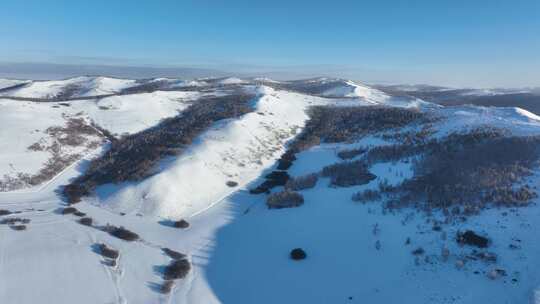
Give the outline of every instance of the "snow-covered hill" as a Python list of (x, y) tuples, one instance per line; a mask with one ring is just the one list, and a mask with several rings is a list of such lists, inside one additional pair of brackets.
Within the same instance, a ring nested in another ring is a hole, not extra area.
[(29, 180), (51, 165), (53, 160), (63, 160), (54, 165), (55, 169), (48, 174), (51, 178), (63, 169), (93, 151), (100, 148), (104, 137), (100, 128), (116, 136), (135, 133), (155, 125), (163, 119), (176, 115), (188, 106), (189, 102), (197, 98), (200, 94), (196, 92), (155, 92), (128, 96), (113, 96), (97, 100), (79, 100), (68, 103), (62, 102), (43, 103), (5, 99), (0, 99), (0, 120), (2, 124), (0, 131), (0, 147), (3, 151), (0, 155), (0, 191), (14, 190), (30, 186), (37, 186), (47, 181), (42, 179), (29, 183)]
[(23, 85), (31, 82), (29, 81), (24, 80), (8, 79), (0, 79), (0, 90), (4, 90), (17, 86)]
[(2, 95), (7, 96), (34, 98), (52, 98), (62, 96), (66, 98), (102, 95), (117, 93), (126, 88), (136, 85), (136, 80), (129, 80), (104, 77), (77, 77), (71, 79), (51, 81), (33, 81), (22, 87), (17, 87), (12, 90), (5, 91)]
[[(124, 80), (102, 77), (79, 77), (61, 81), (32, 82), (1, 93), (0, 107), (0, 231), (0, 300), (7, 303), (36, 303), (45, 299), (59, 303), (521, 303), (532, 301), (540, 282), (540, 250), (535, 231), (540, 229), (540, 210), (533, 192), (538, 179), (535, 151), (540, 129), (540, 117), (523, 109), (470, 106), (442, 107), (409, 96), (399, 97), (353, 81), (323, 78), (282, 82), (261, 78), (253, 80), (234, 78), (184, 80), (168, 79)], [(463, 193), (478, 191), (473, 184), (492, 185), (498, 195), (469, 209), (477, 197), (470, 196), (466, 202), (437, 201), (444, 196), (433, 190), (429, 199), (416, 198), (412, 181), (423, 181), (420, 172), (434, 177), (433, 187), (461, 187)], [(285, 189), (278, 180), (285, 175), (298, 182), (301, 176), (315, 177), (315, 184), (296, 190), (304, 202), (295, 208), (268, 209), (268, 198)], [(185, 277), (165, 283), (171, 258), (169, 249), (185, 254), (191, 268)], [(469, 229), (490, 239), (487, 249), (456, 242), (457, 234)], [(82, 201), (71, 206), (78, 210), (67, 211), (62, 185), (85, 185)], [(455, 161), (442, 175), (429, 171), (438, 161), (425, 161), (423, 154), (451, 155)], [(480, 168), (476, 171), (462, 170), (460, 177), (476, 183), (452, 185), (452, 167), (458, 168), (462, 162)], [(110, 225), (122, 226), (138, 235), (138, 241), (122, 240)], [(217, 96), (251, 96), (246, 104), (223, 100), (207, 102)], [(103, 255), (100, 243), (120, 252), (114, 263)], [(298, 262), (289, 258), (290, 250), (301, 247), (308, 257)], [(360, 161), (367, 166), (345, 168), (343, 177), (332, 164), (356, 166)], [(197, 127), (193, 130), (182, 130), (173, 119)], [(86, 176), (97, 168), (113, 168), (117, 170)], [(137, 164), (128, 159), (107, 159), (112, 155), (131, 155)], [(158, 162), (150, 167), (140, 166), (141, 158)], [(174, 228), (179, 219), (189, 222), (189, 228)], [(192, 122), (185, 112), (209, 123)], [(500, 173), (500, 180), (489, 180), (490, 172)], [(39, 102), (10, 97), (45, 99)], [(214, 121), (223, 111), (234, 111)], [(498, 153), (495, 148), (516, 149)], [(63, 102), (52, 101), (63, 93)], [(355, 175), (365, 169), (369, 174)], [(178, 140), (173, 133), (182, 132)]]

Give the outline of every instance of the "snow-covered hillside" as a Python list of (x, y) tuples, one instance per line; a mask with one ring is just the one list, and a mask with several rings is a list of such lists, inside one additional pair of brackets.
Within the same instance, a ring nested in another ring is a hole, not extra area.
[(104, 77), (78, 77), (65, 80), (49, 81), (34, 81), (22, 87), (18, 87), (7, 91), (1, 95), (8, 96), (35, 98), (52, 98), (57, 97), (63, 94), (67, 97), (80, 97), (102, 95), (117, 93), (126, 88), (133, 86), (137, 83), (135, 80), (129, 80)]
[[(68, 103), (59, 102), (43, 103), (5, 99), (0, 99), (0, 120), (2, 124), (0, 131), (0, 147), (3, 151), (0, 155), (0, 191), (13, 190), (42, 184), (45, 180), (36, 181), (28, 184), (28, 180), (50, 165), (55, 156), (61, 156), (63, 161), (49, 174), (51, 178), (63, 169), (93, 151), (101, 147), (103, 139), (100, 128), (106, 130), (114, 135), (132, 134), (153, 126), (163, 119), (176, 115), (188, 106), (189, 102), (197, 98), (200, 94), (196, 92), (156, 92), (134, 95), (114, 96), (97, 100), (79, 100)], [(18, 182), (20, 176), (25, 176), (25, 182)], [(95, 132), (88, 132), (83, 128), (89, 128)]]
[[(283, 152), (286, 142), (301, 130), (307, 117), (306, 108), (313, 105), (340, 105), (334, 101), (282, 91), (276, 91), (267, 87), (261, 89), (257, 98), (253, 105), (255, 111), (245, 115), (237, 120), (225, 121), (216, 125), (207, 131), (180, 157), (167, 164), (168, 169), (138, 184), (122, 185), (116, 194), (110, 196), (111, 186), (104, 186), (104, 205), (118, 211), (177, 218), (199, 213), (235, 191), (234, 187), (227, 186), (227, 181), (234, 181), (238, 187), (243, 187), (258, 177), (264, 169), (270, 167)], [(177, 183), (184, 176), (191, 177), (181, 183)], [(356, 101), (359, 106), (362, 101)]]
[(26, 84), (31, 82), (29, 81), (24, 80), (8, 79), (0, 79), (0, 90), (2, 90), (7, 89), (12, 87), (21, 85)]
[[(46, 299), (55, 303), (472, 303), (533, 303), (540, 281), (540, 248), (535, 233), (540, 227), (540, 208), (535, 197), (512, 196), (508, 188), (501, 189), (521, 204), (482, 204), (482, 209), (469, 213), (468, 205), (425, 209), (425, 202), (409, 203), (400, 192), (412, 189), (401, 186), (418, 178), (424, 151), (454, 155), (458, 167), (461, 154), (452, 154), (462, 146), (486, 157), (478, 161), (472, 154), (462, 160), (478, 166), (477, 184), (499, 182), (484, 180), (481, 170), (501, 170), (501, 178), (508, 175), (515, 190), (527, 184), (527, 195), (538, 182), (538, 169), (521, 164), (504, 168), (505, 155), (478, 150), (474, 143), (492, 143), (525, 148), (508, 152), (518, 158), (535, 157), (525, 152), (540, 137), (540, 117), (520, 108), (489, 108), (474, 106), (442, 107), (415, 98), (394, 96), (353, 81), (321, 79), (282, 82), (265, 79), (245, 80), (240, 78), (181, 80), (170, 79), (122, 80), (103, 77), (79, 77), (62, 81), (34, 82), (4, 93), (0, 103), (0, 227), (0, 303), (35, 303)], [(226, 108), (225, 102), (203, 103), (208, 97), (252, 95), (243, 113), (228, 116), (184, 135), (181, 145), (132, 147), (149, 140), (176, 138), (170, 134), (181, 130), (166, 128), (167, 118), (181, 117), (200, 102), (204, 106), (194, 113), (204, 120)], [(94, 166), (115, 161), (130, 165), (129, 159), (111, 161), (104, 152), (113, 148), (145, 153), (160, 161), (147, 172), (126, 178), (126, 172), (99, 172), (121, 183), (103, 183), (100, 178), (80, 179)], [(261, 193), (254, 191), (260, 184), (285, 175), (293, 181), (302, 176), (316, 177), (313, 185), (296, 190), (304, 202), (295, 208), (269, 209), (268, 198), (285, 188), (277, 182)], [(331, 164), (353, 164), (365, 161), (370, 178), (360, 174), (357, 179), (336, 180)], [(74, 210), (67, 209), (62, 187), (77, 179), (81, 183), (91, 183)], [(168, 280), (168, 265), (184, 258), (172, 257), (170, 249), (184, 254), (190, 266), (185, 277)], [(455, 241), (457, 234), (468, 229), (489, 238), (489, 247), (479, 248)], [(63, 102), (38, 102), (8, 97), (50, 98), (62, 93), (71, 84), (78, 86)], [(134, 242), (119, 238), (114, 227), (124, 227), (138, 236)], [(308, 256), (304, 260), (294, 261), (288, 256), (293, 248), (302, 248)], [(119, 258), (106, 257), (100, 244), (118, 251)], [(498, 166), (490, 167), (489, 158), (502, 159)], [(206, 104), (217, 107), (205, 113)], [(190, 227), (179, 223), (184, 218)]]

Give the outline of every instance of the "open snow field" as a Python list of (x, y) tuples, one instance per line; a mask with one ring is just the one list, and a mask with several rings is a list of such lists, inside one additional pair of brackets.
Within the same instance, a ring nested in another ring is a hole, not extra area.
[[(464, 223), (444, 225), (441, 231), (433, 230), (433, 218), (411, 208), (387, 213), (375, 202), (362, 204), (351, 200), (352, 194), (365, 189), (375, 189), (383, 179), (394, 185), (413, 175), (411, 162), (379, 163), (369, 170), (378, 177), (365, 185), (342, 188), (329, 187), (329, 178), (320, 178), (314, 188), (302, 191), (306, 202), (298, 208), (268, 209), (265, 203), (266, 195), (252, 195), (247, 192), (270, 172), (290, 141), (301, 132), (308, 118), (306, 111), (312, 105), (366, 105), (375, 103), (393, 106), (411, 106), (434, 112), (444, 118), (434, 124), (436, 138), (452, 131), (486, 125), (507, 128), (517, 135), (540, 134), (540, 120), (530, 112), (512, 108), (491, 109), (475, 107), (438, 108), (420, 101), (395, 100), (363, 86), (355, 98), (338, 89), (326, 98), (261, 87), (252, 105), (253, 111), (237, 119), (220, 121), (202, 133), (183, 154), (163, 161), (158, 174), (136, 183), (100, 186), (95, 197), (86, 198), (74, 206), (99, 225), (111, 224), (125, 227), (139, 235), (142, 240), (129, 242), (115, 238), (101, 230), (79, 224), (77, 215), (61, 215), (57, 210), (65, 205), (56, 190), (84, 171), (92, 157), (97, 157), (107, 145), (100, 137), (100, 145), (64, 151), (78, 155), (74, 162), (47, 182), (24, 190), (0, 192), (0, 207), (17, 213), (7, 216), (30, 219), (24, 232), (0, 224), (0, 303), (39, 303), (45, 300), (57, 303), (369, 303), (532, 303), (536, 288), (540, 285), (540, 245), (535, 234), (540, 228), (540, 208), (536, 203), (524, 208), (492, 208), (469, 218)], [(35, 173), (50, 156), (48, 151), (29, 151), (27, 147), (39, 141), (49, 143), (55, 140), (45, 130), (52, 126), (65, 126), (70, 118), (79, 117), (116, 135), (132, 134), (153, 126), (185, 109), (201, 95), (197, 92), (158, 91), (151, 93), (107, 97), (103, 99), (72, 101), (69, 106), (0, 99), (0, 176), (16, 172)], [(346, 148), (391, 144), (378, 136), (368, 136), (356, 142), (318, 145), (301, 153), (288, 171), (293, 177), (320, 171), (325, 166), (338, 162), (337, 152)], [(455, 244), (455, 232), (469, 228), (488, 233), (493, 242), (488, 250), (497, 253), (498, 262), (469, 261), (461, 267), (455, 264), (472, 250)], [(164, 247), (185, 253), (193, 266), (187, 277), (176, 281), (170, 294), (159, 293), (162, 267), (172, 260), (161, 251)], [(116, 266), (109, 267), (93, 246), (102, 242), (121, 252)], [(302, 261), (292, 261), (288, 256), (291, 248), (304, 247), (308, 257)], [(191, 226), (186, 229), (172, 228), (167, 221), (186, 218)], [(504, 269), (507, 275), (492, 281), (486, 275), (494, 269)], [(411, 253), (421, 246), (426, 252), (417, 258)], [(441, 256), (443, 247), (451, 252), (446, 261)], [(529, 183), (538, 185), (538, 175), (532, 175)], [(243, 80), (227, 79), (222, 82), (237, 84)], [(235, 187), (226, 186), (227, 181), (238, 182)], [(334, 97), (339, 92), (344, 99)]]

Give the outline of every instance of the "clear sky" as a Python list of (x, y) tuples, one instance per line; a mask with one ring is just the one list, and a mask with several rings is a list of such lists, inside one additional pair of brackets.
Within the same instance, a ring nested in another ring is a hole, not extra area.
[(0, 62), (52, 62), (57, 63), (153, 66), (195, 66), (242, 71), (271, 71), (342, 76), (359, 80), (479, 86), (540, 86), (540, 0), (383, 0), (357, 1), (275, 0), (270, 1), (242, 0), (154, 0), (125, 1), (121, 0), (2, 0), (0, 12)]

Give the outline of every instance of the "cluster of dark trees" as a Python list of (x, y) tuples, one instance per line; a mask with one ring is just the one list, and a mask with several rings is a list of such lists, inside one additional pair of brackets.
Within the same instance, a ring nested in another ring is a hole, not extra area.
[(540, 157), (540, 136), (506, 136), (504, 131), (493, 129), (478, 129), (468, 133), (454, 133), (439, 140), (432, 140), (428, 143), (416, 146), (398, 145), (378, 148), (370, 150), (367, 160), (371, 162), (395, 160), (412, 155), (419, 155), (413, 159), (414, 176), (396, 187), (381, 188), (382, 192), (399, 194), (398, 204), (391, 205), (405, 205), (409, 202), (426, 201), (426, 209), (437, 208), (446, 209), (455, 206), (464, 206), (463, 213), (467, 214), (479, 212), (486, 204), (495, 204), (509, 206), (519, 206), (526, 205), (532, 198), (536, 197), (536, 193), (528, 186), (516, 187), (524, 178), (532, 173), (532, 169), (538, 165)]
[(93, 219), (89, 217), (84, 217), (82, 218), (78, 221), (78, 222), (83, 225), (88, 226), (92, 226), (93, 222)]
[(94, 245), (95, 249), (97, 252), (98, 253), (104, 257), (112, 259), (117, 259), (119, 256), (119, 251), (109, 247), (106, 244), (102, 243), (98, 243)]
[(48, 98), (52, 101), (64, 101), (68, 100), (83, 90), (83, 87), (77, 84), (69, 84), (65, 86), (64, 86), (62, 90), (57, 94), (54, 96)]
[(163, 252), (173, 260), (167, 265), (163, 267), (162, 275), (164, 282), (160, 285), (159, 289), (161, 293), (168, 294), (171, 290), (174, 285), (174, 280), (179, 279), (185, 278), (191, 270), (191, 265), (187, 258), (185, 254), (172, 250), (168, 248), (162, 248)]
[(170, 262), (170, 264), (165, 267), (164, 271), (163, 276), (165, 280), (171, 280), (184, 278), (189, 272), (191, 268), (191, 265), (187, 259), (177, 259), (179, 260), (174, 260)]
[(353, 201), (360, 202), (368, 202), (380, 200), (382, 197), (381, 193), (377, 190), (368, 189), (354, 194), (353, 193), (352, 199)]
[(5, 218), (1, 220), (0, 219), (0, 224), (3, 225), (7, 225), (22, 224), (26, 224), (30, 223), (30, 219), (15, 217), (11, 217), (9, 218)]
[(176, 260), (185, 259), (187, 258), (186, 254), (173, 250), (169, 248), (162, 248), (163, 253), (170, 257), (171, 259)]
[(347, 161), (334, 164), (323, 168), (321, 174), (324, 177), (330, 177), (330, 185), (338, 187), (346, 187), (366, 184), (377, 177), (374, 174), (370, 173), (367, 166), (364, 161), (360, 160), (355, 161)]
[(533, 199), (538, 197), (537, 193), (527, 185), (516, 188), (510, 186), (506, 186), (496, 187), (490, 191), (488, 191), (482, 199), (487, 202), (492, 202), (496, 204), (502, 205), (513, 206), (526, 205)]
[(279, 192), (273, 193), (269, 195), (266, 202), (269, 209), (276, 209), (296, 207), (301, 206), (304, 202), (304, 198), (300, 193), (292, 191), (287, 190)]
[(154, 92), (160, 89), (165, 87), (167, 83), (166, 81), (143, 81), (141, 80), (137, 85), (123, 89), (120, 93), (123, 94), (130, 94), (147, 93)]
[(316, 184), (318, 180), (318, 175), (314, 173), (313, 174), (309, 174), (289, 179), (284, 187), (288, 190), (297, 191), (308, 189), (315, 187)]
[(286, 170), (275, 170), (265, 176), (265, 181), (256, 187), (250, 190), (250, 194), (254, 194), (269, 193), (272, 188), (279, 186), (285, 186), (288, 181), (289, 181), (290, 177)]
[(478, 213), (489, 204), (509, 206), (524, 206), (537, 196), (536, 192), (527, 185), (519, 186), (539, 163), (540, 157), (540, 136), (510, 136), (507, 131), (494, 128), (483, 127), (466, 132), (456, 132), (439, 139), (431, 139), (413, 144), (398, 144), (371, 148), (358, 162), (369, 166), (378, 162), (389, 162), (407, 159), (413, 162), (414, 177), (396, 186), (391, 186), (381, 183), (379, 190), (369, 190), (352, 195), (354, 201), (368, 201), (382, 199), (382, 194), (386, 194), (388, 199), (385, 203), (385, 208), (395, 209), (412, 204), (429, 210), (433, 208), (452, 211), (452, 215), (466, 215)]
[[(321, 81), (316, 79), (312, 80), (299, 80), (283, 82), (278, 83), (269, 81), (262, 83), (275, 89), (282, 90), (292, 91), (304, 94), (320, 96), (326, 92), (337, 87), (343, 86), (347, 85), (345, 81), (340, 79)], [(335, 97), (341, 97), (340, 95)], [(333, 97), (331, 96), (325, 96), (328, 97)]]
[(310, 118), (306, 125), (304, 130), (295, 141), (292, 146), (298, 151), (301, 151), (324, 142), (329, 143), (346, 142), (356, 140), (368, 134), (403, 127), (412, 123), (422, 123), (429, 120), (428, 115), (417, 110), (377, 106), (354, 107), (315, 106), (310, 109), (309, 114)]
[(96, 186), (109, 183), (116, 183), (139, 180), (153, 174), (152, 170), (158, 162), (167, 156), (177, 155), (183, 151), (194, 139), (215, 122), (224, 119), (238, 117), (253, 110), (248, 103), (254, 96), (242, 94), (240, 95), (213, 96), (200, 99), (179, 115), (165, 120), (155, 127), (143, 131), (139, 133), (127, 136), (111, 142), (110, 149), (102, 156), (92, 161), (86, 173), (64, 188), (64, 193), (70, 203), (77, 203), (81, 197), (89, 194)]
[(434, 131), (431, 127), (431, 124), (424, 124), (422, 128), (418, 131), (400, 132), (395, 132), (382, 134), (382, 138), (386, 140), (396, 142), (400, 144), (413, 145), (417, 145), (422, 144), (429, 140)]
[(426, 154), (435, 154), (445, 149), (459, 149), (486, 141), (492, 139), (505, 137), (507, 134), (504, 130), (484, 127), (475, 129), (465, 133), (452, 133), (442, 139), (427, 139), (414, 143), (403, 143), (388, 145), (378, 146), (370, 149), (364, 158), (367, 163), (372, 164), (380, 162), (391, 162), (400, 160), (417, 155)]
[(108, 224), (101, 229), (113, 236), (126, 241), (136, 241), (140, 239), (139, 235), (123, 227), (119, 227), (112, 225)]
[(444, 207), (454, 204), (467, 202), (486, 203), (490, 200), (497, 200), (492, 202), (503, 204), (513, 204), (531, 197), (526, 194), (517, 194), (511, 187), (523, 177), (530, 174), (532, 168), (537, 164), (540, 154), (540, 137), (501, 137), (487, 139), (474, 144), (468, 143), (457, 147), (451, 142), (441, 142), (440, 146), (426, 154), (415, 164), (415, 177), (411, 180), (404, 183), (403, 188), (412, 194), (425, 196), (431, 206)]
[(369, 150), (367, 148), (359, 147), (361, 148), (348, 149), (339, 151), (337, 154), (337, 156), (343, 160), (346, 160), (354, 158), (359, 155), (363, 154)]
[[(315, 106), (309, 109), (309, 119), (303, 131), (288, 145), (287, 150), (278, 161), (277, 170), (266, 176), (266, 180), (255, 188), (249, 191), (254, 194), (268, 193), (273, 187), (285, 185), (290, 178), (286, 171), (296, 159), (296, 154), (324, 142), (329, 143), (351, 141), (362, 137), (370, 133), (393, 129), (413, 123), (423, 123), (432, 119), (427, 115), (417, 110), (376, 106), (360, 107)], [(338, 171), (331, 174), (331, 184), (335, 186), (348, 186), (362, 184), (376, 177), (367, 172), (366, 166), (359, 163), (345, 163), (336, 167)], [(344, 159), (352, 158), (366, 152), (363, 148), (339, 152), (340, 157)], [(316, 183), (312, 177), (310, 183)], [(361, 170), (354, 170), (357, 166)]]
[(458, 244), (474, 246), (481, 248), (486, 248), (489, 246), (490, 240), (486, 237), (480, 235), (471, 230), (468, 230), (464, 232), (458, 231), (456, 234), (456, 241)]

